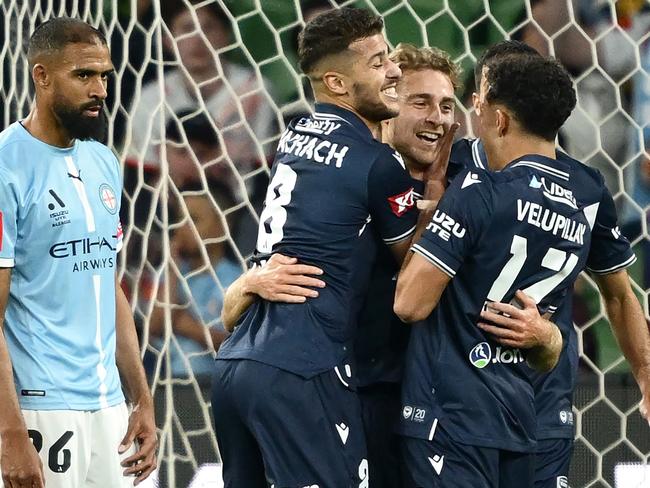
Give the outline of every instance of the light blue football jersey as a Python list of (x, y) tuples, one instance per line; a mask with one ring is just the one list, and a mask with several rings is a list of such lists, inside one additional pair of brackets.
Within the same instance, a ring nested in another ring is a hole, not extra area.
[(5, 316), (4, 330), (13, 366), (17, 392), (21, 408), (32, 410), (95, 410), (118, 404), (124, 400), (115, 360), (116, 340), (115, 320), (116, 316), (115, 287), (116, 257), (122, 243), (122, 232), (119, 217), (121, 182), (119, 163), (109, 148), (95, 141), (76, 141), (72, 148), (64, 149), (51, 146), (34, 137), (17, 121), (0, 134), (0, 267), (12, 267), (10, 295)]

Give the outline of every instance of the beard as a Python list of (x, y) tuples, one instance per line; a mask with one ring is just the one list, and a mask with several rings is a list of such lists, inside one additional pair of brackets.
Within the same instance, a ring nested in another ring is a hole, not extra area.
[(393, 118), (399, 114), (399, 108), (393, 108), (384, 103), (376, 92), (372, 94), (372, 90), (366, 85), (359, 83), (355, 83), (352, 88), (353, 93), (356, 101), (356, 111), (366, 119), (374, 122), (378, 122)]
[[(53, 104), (53, 110), (61, 125), (67, 132), (70, 137), (79, 140), (95, 140), (102, 143), (106, 143), (107, 137), (108, 119), (101, 101), (94, 101), (78, 107), (72, 106), (63, 99), (59, 97)], [(97, 117), (91, 117), (84, 115), (84, 111), (90, 107), (100, 105), (103, 107)]]

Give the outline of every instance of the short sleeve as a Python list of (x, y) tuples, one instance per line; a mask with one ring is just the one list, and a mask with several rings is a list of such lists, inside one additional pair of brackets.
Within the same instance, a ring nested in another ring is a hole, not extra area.
[(120, 163), (115, 154), (111, 152), (114, 161), (115, 169), (114, 180), (118, 195), (116, 195), (118, 208), (116, 214), (117, 220), (117, 224), (115, 237), (116, 241), (116, 252), (119, 253), (123, 246), (123, 240), (124, 236), (122, 224), (120, 216), (121, 214), (122, 192), (123, 187), (122, 184), (123, 180)]
[(445, 193), (419, 241), (412, 246), (411, 250), (421, 255), (442, 271), (451, 277), (455, 275), (485, 227), (489, 222), (491, 203), (490, 193), (491, 183), (486, 174), (466, 170), (459, 173)]
[(18, 211), (19, 205), (18, 190), (12, 179), (2, 170), (0, 170), (0, 267), (13, 267), (15, 263), (15, 246), (18, 232), (17, 228), (18, 222)]
[(587, 269), (591, 272), (597, 274), (605, 274), (614, 272), (629, 266), (637, 260), (631, 248), (629, 241), (621, 232), (618, 226), (615, 204), (611, 195), (603, 183), (603, 194), (600, 202), (596, 208), (592, 208), (591, 212), (596, 214), (593, 226), (591, 245), (587, 262)]
[(416, 194), (412, 180), (406, 169), (401, 156), (395, 152), (382, 151), (380, 155), (371, 168), (368, 177), (368, 199), (370, 214), (383, 241), (387, 244), (395, 244), (409, 237), (414, 233), (417, 216), (415, 205)]
[(116, 239), (116, 251), (118, 254), (121, 250), (123, 246), (123, 230), (121, 221), (118, 217), (118, 223), (115, 237)]

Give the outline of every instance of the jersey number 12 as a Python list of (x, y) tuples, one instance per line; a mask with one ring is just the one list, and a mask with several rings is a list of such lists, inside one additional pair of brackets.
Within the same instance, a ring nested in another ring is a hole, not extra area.
[[(538, 305), (541, 300), (553, 291), (574, 269), (578, 262), (578, 257), (574, 254), (563, 251), (550, 247), (544, 257), (541, 264), (545, 268), (555, 271), (552, 275), (531, 285), (522, 291), (531, 297)], [(524, 265), (527, 258), (527, 238), (514, 234), (510, 251), (512, 255), (493, 284), (487, 296), (488, 300), (495, 302), (501, 302), (512, 286)]]

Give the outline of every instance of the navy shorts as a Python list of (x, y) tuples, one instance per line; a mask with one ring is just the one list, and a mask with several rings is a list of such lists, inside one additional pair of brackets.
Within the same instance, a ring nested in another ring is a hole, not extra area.
[(308, 379), (265, 364), (249, 360), (217, 360), (213, 384), (212, 404), (216, 435), (223, 463), (224, 488), (266, 488), (270, 485), (276, 488), (300, 488), (316, 486), (320, 488), (368, 488), (369, 473), (360, 407), (357, 395), (345, 385), (346, 378), (338, 370), (332, 370)]
[(401, 409), (400, 387), (399, 383), (379, 383), (357, 389), (362, 409), (364, 429), (366, 436), (371, 483), (372, 488), (400, 488), (402, 475), (400, 469), (399, 436), (394, 433), (395, 421), (399, 417)]
[(569, 470), (573, 449), (573, 439), (569, 438), (560, 438), (558, 439), (546, 439), (538, 441), (535, 459), (535, 488), (568, 488), (568, 478)]
[(401, 448), (404, 465), (404, 488), (442, 488), (455, 487), (488, 488), (533, 488), (535, 454), (514, 452), (497, 449), (461, 444), (450, 439), (438, 424), (432, 441), (409, 437), (401, 437)]

